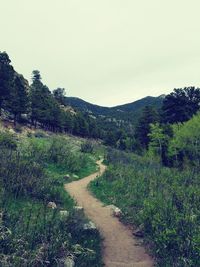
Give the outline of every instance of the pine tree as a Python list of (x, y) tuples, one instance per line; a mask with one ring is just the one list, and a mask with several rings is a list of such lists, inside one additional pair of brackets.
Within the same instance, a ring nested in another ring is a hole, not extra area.
[(141, 147), (147, 149), (150, 140), (149, 136), (150, 130), (150, 124), (154, 123), (159, 121), (159, 117), (158, 113), (156, 109), (150, 106), (146, 106), (143, 111), (141, 116), (136, 127), (135, 135), (136, 141), (137, 139), (141, 146)]
[(58, 102), (59, 103), (62, 105), (66, 104), (65, 103), (65, 97), (66, 93), (64, 88), (58, 88), (54, 90), (53, 91), (53, 95), (54, 97)]
[(175, 91), (166, 96), (163, 102), (163, 106), (162, 108), (163, 112), (162, 117), (162, 121), (166, 123), (167, 122), (172, 123), (183, 122), (188, 120), (199, 110), (200, 104), (200, 90), (199, 88), (191, 87), (187, 87), (183, 89), (182, 88), (176, 89), (173, 90)]
[(0, 52), (0, 114), (1, 116), (1, 111), (5, 102), (5, 101), (9, 95), (12, 84), (13, 83), (14, 71), (13, 67), (10, 64), (11, 62), (7, 53), (5, 52)]
[(6, 102), (6, 107), (14, 116), (14, 124), (20, 119), (21, 115), (22, 114), (27, 112), (27, 109), (29, 104), (28, 93), (26, 89), (26, 87), (24, 83), (23, 77), (18, 75), (15, 75), (15, 77), (13, 81), (13, 85), (11, 89), (10, 88), (10, 92)]
[(33, 73), (32, 79), (33, 81), (31, 87), (30, 95), (31, 103), (31, 115), (32, 125), (33, 123), (36, 127), (36, 122), (41, 122), (39, 123), (45, 124), (48, 119), (49, 108), (50, 104), (49, 97), (51, 96), (51, 92), (49, 90), (47, 86), (43, 85), (43, 84), (41, 81), (41, 77), (40, 72), (35, 70)]

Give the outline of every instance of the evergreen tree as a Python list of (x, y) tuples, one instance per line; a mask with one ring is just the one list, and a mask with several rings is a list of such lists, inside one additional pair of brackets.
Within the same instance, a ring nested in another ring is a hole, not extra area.
[(1, 110), (5, 101), (9, 95), (11, 87), (13, 82), (14, 70), (12, 66), (10, 64), (11, 62), (7, 53), (5, 52), (0, 52), (0, 116), (1, 114)]
[(23, 77), (18, 75), (15, 75), (15, 79), (14, 77), (12, 88), (10, 90), (9, 96), (7, 99), (6, 103), (6, 107), (14, 116), (14, 124), (16, 124), (16, 121), (20, 119), (21, 115), (22, 114), (27, 112), (27, 109), (29, 104), (28, 93), (26, 89), (26, 87), (23, 80)]
[(31, 118), (33, 125), (34, 123), (35, 126), (37, 121), (43, 124), (48, 121), (49, 117), (49, 106), (51, 105), (50, 100), (51, 93), (47, 86), (43, 85), (43, 83), (41, 81), (41, 76), (39, 71), (33, 71), (33, 75), (32, 78), (33, 82), (32, 82), (30, 94), (31, 104)]
[(66, 93), (64, 88), (58, 88), (54, 90), (53, 91), (53, 95), (56, 100), (62, 105), (66, 104), (65, 103), (65, 99)]
[(89, 136), (89, 126), (87, 121), (84, 117), (82, 113), (78, 113), (75, 118), (74, 128), (73, 133), (80, 136), (85, 137)]
[(138, 142), (140, 143), (141, 147), (147, 149), (150, 140), (149, 136), (150, 130), (150, 124), (154, 123), (159, 121), (159, 115), (156, 109), (150, 106), (146, 106), (143, 111), (141, 116), (136, 127), (135, 133), (135, 137)]
[(199, 88), (191, 87), (187, 87), (183, 89), (174, 89), (174, 92), (173, 92), (166, 96), (163, 102), (163, 106), (162, 108), (163, 112), (162, 117), (163, 122), (175, 123), (179, 122), (183, 122), (188, 120), (199, 110), (200, 100), (200, 90)]
[(32, 75), (32, 81), (34, 82), (38, 82), (42, 80), (42, 78), (40, 73), (41, 72), (37, 70), (33, 70)]

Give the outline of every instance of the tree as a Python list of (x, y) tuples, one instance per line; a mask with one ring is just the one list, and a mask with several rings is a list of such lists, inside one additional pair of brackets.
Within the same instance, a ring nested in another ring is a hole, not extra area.
[(10, 64), (11, 62), (7, 53), (5, 52), (0, 52), (0, 116), (1, 114), (1, 110), (6, 99), (9, 95), (11, 86), (12, 86), (14, 74), (14, 70), (12, 66)]
[(66, 93), (64, 88), (58, 88), (54, 90), (53, 91), (53, 95), (56, 100), (62, 105), (66, 104), (65, 103), (65, 99)]
[(159, 122), (159, 115), (157, 111), (154, 107), (148, 106), (146, 106), (143, 111), (141, 116), (136, 127), (135, 133), (135, 137), (138, 142), (140, 143), (141, 147), (147, 149), (150, 139), (149, 135), (150, 131), (150, 124), (157, 122)]
[(182, 164), (185, 158), (190, 164), (200, 166), (200, 117), (200, 113), (195, 114), (190, 120), (182, 124), (177, 124), (173, 125), (173, 129), (174, 135), (172, 139), (170, 140), (169, 145), (169, 152), (170, 156), (174, 157), (177, 161), (178, 162)]
[(168, 165), (168, 159), (167, 155), (168, 143), (171, 136), (170, 128), (166, 126), (167, 125), (162, 126), (158, 123), (154, 123), (156, 124), (150, 124), (150, 132), (148, 135), (150, 139), (149, 145), (148, 148), (149, 152), (154, 154), (154, 156), (158, 156), (162, 161), (162, 162), (164, 165)]
[(74, 125), (73, 133), (77, 135), (79, 135), (83, 137), (87, 137), (89, 134), (89, 126), (87, 121), (84, 117), (82, 113), (78, 113), (75, 118)]
[(42, 80), (42, 78), (40, 73), (41, 72), (37, 70), (33, 70), (32, 75), (32, 79), (33, 83), (36, 82), (38, 82)]
[(31, 85), (30, 95), (31, 105), (31, 118), (33, 125), (34, 123), (35, 126), (37, 121), (43, 124), (45, 124), (48, 119), (49, 115), (49, 106), (51, 105), (50, 100), (51, 93), (47, 86), (43, 85), (43, 83), (41, 81), (41, 76), (39, 71), (33, 71), (33, 73), (32, 78), (33, 82)]
[(7, 53), (4, 51), (5, 52), (0, 52), (0, 63), (4, 65), (8, 65), (12, 62), (11, 61)]
[(174, 91), (170, 94), (166, 96), (163, 102), (162, 113), (162, 121), (166, 123), (167, 122), (172, 123), (183, 122), (188, 120), (199, 110), (200, 100), (200, 90), (199, 88), (191, 87), (185, 87), (184, 89), (178, 88), (180, 89), (174, 89)]
[(14, 124), (16, 124), (16, 121), (20, 119), (21, 115), (22, 114), (27, 112), (27, 110), (29, 103), (28, 94), (26, 88), (26, 86), (24, 82), (24, 78), (22, 76), (16, 75), (15, 76), (12, 88), (11, 88), (9, 96), (6, 102), (6, 107), (14, 116)]

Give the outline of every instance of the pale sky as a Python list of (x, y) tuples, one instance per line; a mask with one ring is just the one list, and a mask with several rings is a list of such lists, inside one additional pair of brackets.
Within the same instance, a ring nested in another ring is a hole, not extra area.
[(66, 88), (67, 95), (79, 97), (90, 102), (106, 106), (111, 106), (134, 101), (148, 95), (157, 96), (164, 93), (169, 93), (175, 88), (193, 85), (200, 86), (200, 0), (56, 0), (0, 0), (0, 51), (6, 51), (9, 55), (16, 70), (30, 80), (32, 69), (40, 70), (44, 83), (51, 89), (62, 87)]

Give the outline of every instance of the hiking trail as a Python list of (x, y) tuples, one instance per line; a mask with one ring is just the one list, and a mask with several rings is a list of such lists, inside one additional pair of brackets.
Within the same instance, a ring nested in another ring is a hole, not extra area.
[(102, 161), (96, 161), (99, 167), (99, 171), (84, 178), (80, 180), (65, 184), (65, 188), (75, 200), (79, 206), (82, 206), (86, 215), (89, 219), (95, 223), (100, 233), (103, 238), (103, 260), (106, 267), (150, 267), (154, 266), (152, 258), (146, 253), (144, 248), (140, 245), (138, 240), (133, 235), (131, 229), (121, 223), (117, 218), (113, 216), (111, 212), (110, 207), (106, 206), (98, 200), (88, 191), (87, 187), (90, 182), (95, 179), (99, 176), (103, 174), (106, 169), (106, 166), (102, 164)]

